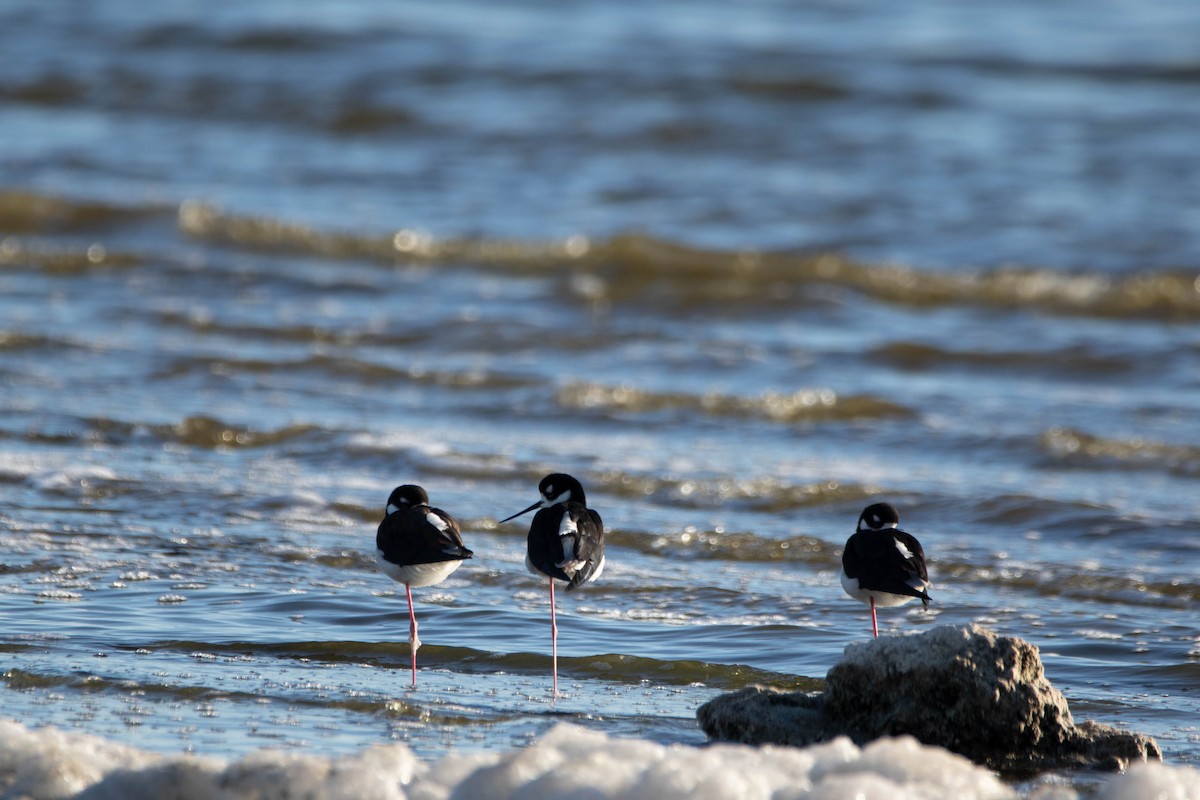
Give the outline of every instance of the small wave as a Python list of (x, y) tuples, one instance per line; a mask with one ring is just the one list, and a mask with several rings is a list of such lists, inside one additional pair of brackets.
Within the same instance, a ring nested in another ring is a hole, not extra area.
[(1040, 444), (1047, 454), (1062, 466), (1096, 469), (1160, 469), (1186, 477), (1200, 477), (1200, 447), (1165, 443), (1141, 439), (1116, 439), (1095, 436), (1067, 428), (1052, 428), (1041, 435)]
[(375, 26), (359, 30), (336, 30), (329, 27), (320, 27), (263, 25), (232, 31), (186, 22), (156, 23), (129, 36), (129, 44), (134, 48), (152, 50), (172, 50), (185, 47), (273, 52), (299, 51), (305, 54), (342, 47), (358, 47), (380, 40), (394, 41), (395, 31), (389, 32)]
[[(840, 564), (842, 546), (815, 536), (797, 535), (781, 538), (771, 538), (748, 531), (732, 531), (691, 528), (679, 532), (664, 533), (632, 529), (610, 528), (605, 530), (608, 545), (651, 556), (664, 557), (674, 560), (685, 559), (717, 560), (727, 562), (775, 562), (804, 563), (820, 568), (831, 568)], [(516, 523), (496, 527), (489, 519), (471, 520), (471, 530), (485, 530), (494, 535), (524, 536), (527, 528)], [(379, 517), (377, 512), (368, 519)]]
[[(319, 354), (288, 361), (205, 356), (181, 358), (159, 373), (158, 377), (173, 377), (195, 372), (223, 375), (238, 373), (262, 374), (270, 373), (312, 372), (354, 378), (367, 384), (384, 381), (400, 381), (445, 388), (489, 391), (523, 387), (536, 383), (530, 379), (484, 370), (437, 370), (418, 367), (397, 367), (355, 358)], [(0, 348), (4, 345), (0, 334)]]
[(912, 306), (968, 305), (1004, 308), (1032, 307), (1055, 313), (1116, 317), (1158, 317), (1192, 319), (1200, 317), (1200, 276), (1191, 271), (1161, 271), (1123, 276), (1015, 267), (978, 271), (937, 272), (902, 265), (861, 263), (834, 253), (802, 254), (698, 249), (645, 236), (630, 235), (592, 244), (587, 259), (619, 271), (613, 280), (646, 284), (649, 277), (679, 281), (672, 288), (682, 293), (696, 293), (708, 286), (711, 297), (732, 301), (743, 299), (759, 305), (773, 298), (795, 300), (795, 287), (824, 284), (856, 291), (884, 302)]
[(1035, 308), (1052, 313), (1124, 318), (1200, 319), (1200, 277), (1192, 270), (1163, 270), (1125, 275), (1014, 267), (977, 271), (938, 272), (899, 265), (861, 263), (830, 252), (814, 254), (703, 249), (638, 234), (619, 235), (603, 241), (577, 236), (546, 242), (477, 238), (441, 239), (410, 229), (375, 235), (323, 231), (306, 225), (267, 218), (229, 214), (202, 202), (185, 202), (177, 215), (181, 230), (191, 237), (246, 248), (340, 258), (355, 258), (387, 263), (470, 263), (555, 274), (569, 268), (582, 271), (589, 279), (572, 284), (581, 299), (598, 302), (646, 295), (678, 303), (711, 302), (795, 303), (807, 286), (829, 285), (855, 291), (888, 303), (922, 307), (961, 305), (1004, 308)]
[(16, 82), (6, 82), (0, 85), (0, 98), (13, 102), (53, 107), (78, 103), (86, 94), (87, 87), (80, 81), (59, 72), (51, 72), (26, 81)]
[(8, 267), (39, 270), (46, 273), (67, 276), (87, 273), (99, 268), (107, 269), (136, 267), (144, 263), (141, 257), (134, 254), (111, 251), (102, 244), (94, 243), (85, 247), (53, 247), (22, 241), (12, 236), (0, 241), (0, 267)]
[(374, 133), (417, 125), (422, 120), (418, 115), (403, 108), (365, 104), (360, 101), (351, 107), (342, 109), (334, 113), (327, 126), (334, 132), (341, 134), (355, 134)]
[[(739, 664), (721, 664), (692, 660), (664, 660), (630, 654), (609, 653), (574, 657), (559, 655), (559, 675), (626, 683), (652, 682), (658, 684), (684, 686), (698, 684), (720, 689), (733, 689), (756, 684), (766, 684), (798, 690), (815, 691), (824, 687), (823, 679), (789, 675)], [(409, 668), (410, 660), (407, 642), (385, 643), (342, 641), (267, 643), (257, 642), (203, 643), (184, 640), (171, 640), (141, 646), (153, 650), (168, 650), (188, 653), (201, 651), (219, 656), (267, 656), (319, 663), (352, 663), (401, 670)], [(551, 665), (548, 654), (523, 652), (505, 653), (425, 643), (420, 650), (422, 661), (431, 668), (445, 668), (466, 674), (498, 671), (513, 674), (544, 675)]]
[(170, 208), (165, 206), (122, 206), (104, 202), (72, 199), (23, 190), (0, 191), (0, 230), (13, 234), (28, 234), (69, 231), (80, 231), (96, 228), (110, 228), (114, 225), (127, 223), (170, 212)]
[[(171, 310), (160, 312), (156, 315), (156, 323), (165, 326), (181, 327), (203, 333), (269, 341), (303, 342), (346, 346), (358, 344), (369, 344), (399, 346), (410, 345), (422, 340), (423, 335), (413, 334), (388, 335), (372, 332), (315, 325), (264, 324), (260, 325), (226, 323), (215, 319), (206, 311), (192, 311), (188, 312)], [(243, 364), (267, 363), (244, 360)]]
[[(620, 235), (603, 241), (575, 235), (558, 241), (511, 240), (478, 238), (437, 238), (409, 228), (379, 235), (325, 231), (306, 225), (262, 217), (229, 214), (205, 203), (185, 202), (176, 215), (180, 229), (191, 237), (247, 248), (388, 263), (474, 263), (555, 275), (574, 264), (588, 280), (576, 275), (571, 290), (584, 301), (599, 302), (648, 296), (674, 303), (796, 301), (807, 285), (829, 285), (857, 291), (885, 302), (914, 306), (967, 305), (1006, 308), (1032, 307), (1055, 313), (1112, 317), (1200, 319), (1200, 278), (1192, 270), (1156, 271), (1121, 276), (1014, 267), (985, 271), (936, 272), (899, 265), (860, 263), (832, 253), (802, 254), (702, 249), (638, 234)], [(19, 193), (0, 196), (0, 227), (16, 231), (90, 227), (162, 212), (156, 207), (128, 208)], [(81, 273), (100, 267), (130, 267), (144, 263), (138, 255), (110, 250), (100, 243), (78, 248), (48, 247), (10, 237), (0, 242), (0, 265), (27, 266), (61, 274)], [(909, 361), (930, 357), (918, 352), (889, 351), (880, 356)], [(1102, 358), (1094, 366), (1101, 371), (1113, 365)]]
[(1005, 369), (1102, 376), (1108, 378), (1145, 367), (1144, 360), (1094, 352), (1090, 349), (1076, 347), (1042, 352), (1034, 351), (1009, 351), (955, 350), (919, 342), (897, 341), (875, 348), (870, 354), (871, 359), (907, 370), (920, 371), (950, 367), (984, 370)]
[[(821, 567), (831, 567), (840, 564), (841, 547), (816, 537), (799, 535), (781, 539), (769, 539), (750, 532), (697, 531), (650, 537), (640, 536), (638, 549), (651, 554), (669, 554), (671, 558), (688, 557), (734, 562), (773, 562), (806, 563)], [(629, 546), (622, 536), (615, 536), (616, 543)]]
[(12, 668), (0, 673), (0, 680), (4, 681), (10, 689), (19, 691), (33, 689), (56, 688), (65, 685), (69, 685), (72, 679), (59, 675), (45, 674), (18, 668)]
[[(1055, 538), (1084, 538), (1095, 535), (1098, 530), (1115, 529), (1118, 518), (1111, 507), (1075, 500), (1067, 500), (1022, 493), (1005, 493), (961, 503), (961, 513), (945, 509), (952, 517), (956, 512), (983, 525), (1014, 529), (1052, 531)], [(1144, 529), (1123, 520), (1127, 529), (1134, 535), (1144, 533)]]
[(726, 82), (730, 89), (743, 94), (775, 98), (784, 101), (821, 101), (842, 99), (852, 94), (853, 90), (845, 84), (826, 79), (813, 77), (802, 77), (789, 74), (779, 75), (756, 73), (744, 73), (729, 78)]
[(440, 263), (463, 262), (532, 267), (559, 264), (565, 259), (576, 259), (586, 251), (586, 241), (577, 238), (545, 243), (479, 239), (437, 239), (417, 231), (405, 230), (377, 236), (323, 231), (310, 226), (267, 218), (228, 214), (210, 205), (197, 202), (184, 202), (179, 211), (179, 226), (184, 233), (195, 238), (250, 248), (338, 258), (356, 258), (388, 262), (407, 261)]
[(314, 27), (310, 28), (291, 26), (287, 27), (269, 27), (240, 31), (213, 42), (225, 48), (236, 50), (250, 50), (268, 52), (281, 52), (296, 51), (308, 55), (317, 50), (324, 50), (343, 45), (353, 45), (364, 44), (379, 36), (378, 32), (368, 31), (361, 35), (339, 34), (326, 27)]
[(1200, 62), (1183, 60), (1175, 62), (1168, 60), (1158, 63), (1143, 61), (1131, 61), (1104, 63), (1045, 61), (989, 56), (956, 56), (948, 58), (922, 57), (913, 60), (917, 63), (938, 66), (948, 65), (958, 67), (962, 66), (982, 72), (1040, 78), (1070, 77), (1087, 79), (1105, 83), (1129, 83), (1162, 82), (1190, 84), (1200, 82)]
[(82, 600), (83, 596), (82, 593), (70, 590), (62, 589), (51, 589), (41, 591), (37, 593), (35, 602), (41, 602), (47, 600), (76, 601)]
[[(66, 689), (81, 690), (91, 693), (108, 691), (123, 694), (132, 691), (138, 695), (188, 702), (218, 699), (230, 701), (261, 702), (265, 696), (260, 692), (240, 692), (200, 685), (177, 684), (109, 677), (81, 671), (65, 674), (35, 672), (22, 669), (13, 669), (0, 674), (0, 678), (13, 690), (50, 689)], [(277, 698), (286, 701), (289, 705), (337, 708), (365, 713), (380, 713), (386, 709), (386, 703), (328, 698), (314, 698), (300, 695)], [(206, 652), (194, 651), (185, 654), (196, 660), (215, 660), (217, 656)], [(143, 655), (151, 652), (143, 648), (137, 651)]]
[(64, 350), (79, 346), (60, 339), (53, 338), (40, 334), (33, 334), (17, 330), (0, 330), (0, 351), (41, 350)]
[(313, 425), (293, 425), (274, 430), (261, 430), (231, 425), (209, 416), (190, 416), (175, 425), (167, 427), (159, 426), (155, 429), (162, 434), (168, 434), (181, 444), (206, 448), (257, 448), (277, 445), (307, 436), (317, 430)]
[(1096, 571), (1041, 565), (1031, 566), (1001, 562), (987, 566), (942, 559), (937, 561), (938, 580), (951, 579), (958, 584), (990, 585), (1019, 590), (1047, 597), (1067, 597), (1095, 603), (1105, 603), (1138, 607), (1187, 608), (1200, 596), (1200, 584), (1179, 580), (1146, 580), (1125, 574), (1108, 574)]
[(629, 386), (608, 386), (594, 383), (570, 382), (556, 392), (556, 402), (567, 408), (613, 412), (651, 413), (665, 410), (695, 412), (717, 417), (754, 418), (784, 423), (841, 422), (859, 420), (911, 416), (913, 412), (901, 405), (869, 395), (841, 396), (831, 389), (805, 389), (790, 393), (768, 392), (752, 397), (712, 393), (700, 395), (678, 392), (657, 392)]
[[(277, 445), (315, 435), (322, 429), (309, 425), (292, 425), (273, 430), (263, 430), (230, 424), (209, 416), (196, 415), (187, 417), (174, 424), (143, 424), (98, 417), (79, 421), (77, 428), (63, 435), (65, 441), (84, 441), (94, 444), (98, 442), (114, 444), (136, 439), (152, 438), (167, 442), (208, 449), (225, 448), (259, 448)], [(27, 435), (45, 441), (46, 434), (31, 430)], [(70, 473), (65, 479), (74, 479)]]
[[(0, 100), (44, 107), (96, 108), (117, 115), (141, 112), (185, 118), (230, 119), (305, 127), (348, 136), (413, 127), (424, 123), (418, 108), (408, 108), (377, 99), (376, 87), (385, 81), (368, 79), (315, 95), (309, 82), (276, 80), (268, 76), (256, 81), (239, 80), (215, 74), (183, 75), (149, 71), (132, 64), (105, 71), (104, 76), (65, 73), (54, 69), (24, 79), (0, 78)], [(164, 26), (133, 42), (150, 49), (164, 46), (174, 36), (181, 45), (212, 50), (213, 57), (223, 58), (229, 50), (247, 54), (265, 54), (268, 58), (294, 50), (326, 49), (354, 39), (330, 34), (284, 29), (251, 31), (226, 37), (214, 37), (186, 26)]]
[[(620, 471), (607, 471), (589, 477), (589, 484), (608, 494), (640, 500), (650, 500), (668, 505), (689, 508), (737, 508), (768, 513), (774, 513), (837, 503), (852, 505), (881, 493), (880, 488), (869, 485), (829, 481), (795, 484), (768, 477), (747, 479), (721, 478), (711, 479), (658, 477)], [(531, 472), (529, 478), (540, 477)]]
[(73, 496), (90, 493), (100, 486), (116, 482), (120, 479), (109, 467), (97, 465), (78, 465), (61, 469), (42, 472), (29, 476), (29, 482), (40, 491)]

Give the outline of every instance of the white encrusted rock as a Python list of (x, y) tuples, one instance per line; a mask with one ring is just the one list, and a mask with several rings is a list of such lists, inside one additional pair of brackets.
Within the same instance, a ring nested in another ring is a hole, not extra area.
[(711, 739), (755, 744), (770, 743), (802, 746), (844, 735), (861, 744), (883, 736), (909, 735), (926, 744), (944, 747), (989, 767), (1008, 772), (1027, 772), (1066, 767), (1124, 769), (1129, 763), (1161, 759), (1161, 752), (1152, 738), (1091, 722), (1076, 725), (1062, 694), (1047, 681), (1037, 647), (1022, 639), (1001, 636), (978, 626), (940, 626), (918, 635), (880, 638), (847, 647), (844, 658), (828, 672), (825, 693), (783, 692), (757, 686), (719, 697), (701, 707), (696, 716)]

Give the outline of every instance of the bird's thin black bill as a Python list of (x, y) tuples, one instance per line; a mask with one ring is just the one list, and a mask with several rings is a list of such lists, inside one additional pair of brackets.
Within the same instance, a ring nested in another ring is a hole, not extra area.
[(528, 512), (537, 508), (542, 504), (539, 500), (527, 508), (499, 522), (502, 523), (509, 521), (518, 517)]

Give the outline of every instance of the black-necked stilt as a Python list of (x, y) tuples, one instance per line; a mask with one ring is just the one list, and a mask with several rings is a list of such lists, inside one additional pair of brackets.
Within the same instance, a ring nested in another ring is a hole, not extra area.
[(463, 560), (474, 554), (464, 546), (458, 523), (447, 512), (430, 507), (427, 493), (421, 486), (401, 485), (394, 489), (389, 497), (385, 517), (378, 527), (376, 540), (377, 548), (376, 558), (381, 570), (394, 580), (405, 585), (410, 617), (410, 650), (412, 662), (412, 684), (416, 686), (416, 654), (420, 645), (417, 622), (413, 608), (411, 588), (427, 586), (441, 582), (459, 567)]
[(851, 597), (870, 604), (874, 636), (878, 636), (876, 606), (897, 606), (919, 598), (927, 609), (930, 601), (928, 590), (930, 586), (923, 549), (915, 537), (899, 529), (899, 517), (894, 507), (885, 502), (867, 506), (859, 517), (856, 531), (847, 541), (843, 555), (842, 586)]
[(547, 578), (549, 583), (551, 615), (553, 688), (554, 696), (558, 697), (557, 678), (557, 634), (554, 580), (566, 582), (568, 592), (600, 577), (605, 565), (603, 523), (598, 513), (587, 507), (584, 489), (578, 480), (566, 474), (556, 473), (544, 477), (538, 486), (541, 499), (522, 511), (501, 521), (506, 522), (540, 507), (532, 521), (527, 540), (526, 566), (529, 571)]

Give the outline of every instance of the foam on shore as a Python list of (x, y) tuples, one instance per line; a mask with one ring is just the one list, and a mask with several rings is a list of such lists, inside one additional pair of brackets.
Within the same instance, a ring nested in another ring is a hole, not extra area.
[[(450, 753), (434, 763), (422, 762), (403, 744), (373, 746), (352, 755), (331, 757), (286, 751), (259, 750), (235, 761), (182, 755), (156, 755), (87, 734), (47, 727), (31, 729), (14, 722), (0, 722), (0, 797), (39, 800), (140, 800), (263, 799), (291, 797), (372, 800), (489, 800), (553, 798), (557, 800), (761, 800), (920, 797), (924, 800), (997, 800), (1021, 796), (988, 771), (942, 749), (924, 746), (909, 738), (883, 739), (859, 749), (845, 738), (805, 749), (716, 745), (702, 748), (614, 738), (570, 724), (557, 725), (529, 747), (502, 752)], [(1146, 797), (1200, 798), (1200, 772), (1192, 768), (1142, 764), (1102, 784), (1099, 800), (1139, 800)], [(1078, 794), (1064, 786), (1042, 786), (1031, 795), (1039, 800), (1074, 800)]]

